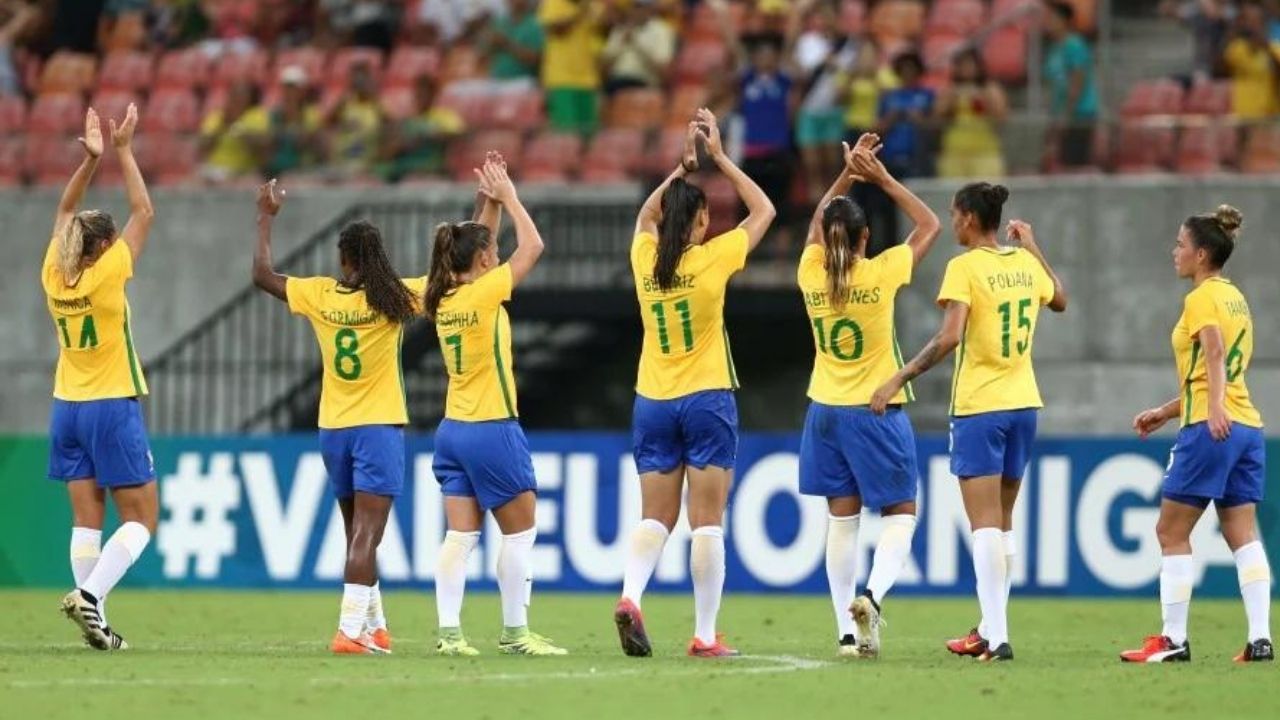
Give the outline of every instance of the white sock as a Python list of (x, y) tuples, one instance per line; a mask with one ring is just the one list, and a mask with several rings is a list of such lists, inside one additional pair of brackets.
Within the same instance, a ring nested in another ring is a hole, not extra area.
[(1004, 596), (1006, 572), (1002, 532), (997, 528), (981, 528), (973, 532), (973, 556), (978, 598), (987, 634), (983, 636), (993, 649), (1008, 641)]
[(366, 617), (366, 626), (371, 631), (381, 629), (385, 629), (388, 627), (383, 606), (379, 583), (376, 582), (371, 588)]
[(867, 584), (867, 588), (877, 604), (882, 604), (885, 597), (898, 578), (910, 554), (912, 542), (918, 519), (913, 515), (893, 515), (884, 518), (884, 528), (878, 542)]
[(639, 608), (642, 597), (660, 559), (670, 532), (664, 524), (654, 519), (644, 519), (636, 526), (631, 535), (625, 568), (622, 596), (632, 601)]
[(527, 586), (531, 581), (531, 555), (537, 532), (536, 527), (522, 532), (503, 536), (497, 564), (497, 578), (502, 602), (504, 627), (512, 629), (527, 627), (528, 594)]
[(100, 601), (104, 599), (141, 555), (150, 541), (150, 532), (143, 524), (135, 522), (125, 522), (113, 533), (103, 549), (97, 562), (87, 578), (80, 584), (80, 588), (88, 592)]
[(1265, 550), (1260, 541), (1254, 541), (1238, 549), (1234, 554), (1237, 568), (1239, 583), (1248, 621), (1248, 641), (1252, 641), (1271, 638), (1269, 623), (1271, 575)]
[(465, 591), (468, 557), (479, 542), (480, 532), (465, 532), (447, 531), (438, 558), (438, 564), (436, 578), (436, 600), (439, 628), (461, 628), (460, 614)]
[[(1003, 531), (1003, 542), (1006, 574), (1004, 595), (1006, 611), (1006, 624), (1007, 622), (1007, 609), (1011, 593), (1013, 560), (1017, 554), (1014, 531)], [(979, 635), (985, 639), (987, 636), (987, 629), (984, 621), (979, 624)]]
[[(82, 587), (99, 560), (101, 552), (101, 530), (81, 527), (73, 527), (70, 544), (70, 563), (76, 587)], [(105, 600), (100, 597), (99, 610), (104, 625), (108, 625), (105, 612)]]
[(1191, 554), (1185, 555), (1163, 556), (1159, 580), (1162, 609), (1163, 627), (1162, 633), (1176, 644), (1180, 645), (1186, 642), (1189, 607), (1194, 581), (1194, 570)]
[(340, 613), (339, 630), (347, 637), (354, 640), (360, 637), (364, 633), (372, 587), (353, 583), (345, 583)]
[(716, 526), (704, 526), (693, 530), (690, 554), (690, 567), (694, 588), (696, 618), (695, 635), (703, 644), (714, 644), (716, 640), (716, 620), (721, 601), (725, 576), (725, 547), (722, 527)]
[(856, 594), (856, 564), (858, 548), (857, 543), (860, 521), (860, 514), (847, 517), (829, 516), (826, 549), (826, 569), (833, 608), (836, 617), (838, 638), (855, 634), (855, 624), (849, 609)]

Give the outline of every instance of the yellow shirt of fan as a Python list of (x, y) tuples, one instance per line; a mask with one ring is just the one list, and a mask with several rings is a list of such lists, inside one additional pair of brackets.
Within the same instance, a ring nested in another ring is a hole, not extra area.
[(512, 296), (514, 280), (510, 265), (505, 262), (472, 282), (459, 286), (443, 298), (436, 313), (435, 324), (449, 378), (445, 418), (453, 420), (476, 422), (515, 418), (518, 414), (515, 379), (512, 367), (511, 324), (504, 305)]
[(1254, 427), (1263, 427), (1261, 414), (1252, 404), (1246, 384), (1246, 374), (1253, 354), (1254, 332), (1249, 306), (1242, 294), (1230, 281), (1223, 278), (1210, 278), (1186, 295), (1183, 312), (1172, 333), (1172, 344), (1182, 390), (1182, 425), (1186, 426), (1207, 420), (1209, 391), (1207, 370), (1199, 333), (1206, 327), (1217, 326), (1223, 338), (1226, 370), (1225, 406), (1231, 421)]
[[(802, 255), (798, 272), (798, 279), (814, 336), (816, 355), (808, 395), (814, 401), (829, 405), (849, 406), (868, 405), (875, 390), (902, 368), (903, 360), (896, 338), (894, 316), (896, 294), (900, 288), (910, 283), (914, 260), (913, 250), (904, 245), (889, 248), (873, 259), (860, 259), (851, 270), (852, 278), (849, 295), (842, 308), (837, 309), (828, 296), (825, 247), (816, 244), (807, 246)], [(909, 383), (890, 402), (898, 404), (914, 400)]]
[(1032, 254), (1020, 248), (995, 248), (984, 247), (970, 250), (952, 259), (947, 265), (937, 303), (960, 302), (969, 306), (967, 325), (956, 355), (952, 387), (951, 416), (962, 416), (1016, 409), (1039, 408), (1043, 406), (1033, 370), (1032, 353), (1036, 324), (1040, 307), (1052, 300), (1054, 293), (1052, 279)]
[[(290, 312), (310, 319), (321, 353), (323, 370), (318, 426), (323, 429), (336, 429), (371, 425), (406, 425), (408, 421), (401, 358), (403, 324), (389, 320), (369, 306), (364, 291), (343, 286), (336, 279), (325, 277), (291, 278), (287, 279), (286, 292)], [(425, 279), (417, 278), (402, 281), (416, 297), (421, 298), (425, 289)]]
[(42, 267), (42, 283), (59, 347), (59, 357), (55, 372), (53, 397), (68, 401), (82, 401), (145, 396), (149, 391), (135, 350), (130, 328), (130, 310), (124, 287), (134, 271), (132, 252), (126, 244), (118, 239), (112, 243), (97, 261), (84, 270), (74, 285), (68, 286), (57, 262), (59, 238), (50, 241)]
[(749, 249), (749, 240), (745, 229), (735, 228), (704, 243), (687, 247), (677, 266), (675, 287), (668, 291), (660, 290), (653, 274), (659, 239), (644, 231), (634, 238), (630, 258), (644, 332), (636, 391), (641, 396), (655, 400), (668, 400), (707, 390), (737, 389), (738, 384), (723, 318), (726, 288), (730, 278), (744, 267)]

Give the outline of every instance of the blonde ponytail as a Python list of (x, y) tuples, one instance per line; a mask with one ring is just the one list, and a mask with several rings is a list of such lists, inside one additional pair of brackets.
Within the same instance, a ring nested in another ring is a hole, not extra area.
[(78, 281), (81, 274), (81, 267), (84, 251), (84, 225), (78, 214), (72, 216), (59, 240), (57, 261), (57, 265), (63, 276), (66, 286), (74, 286)]

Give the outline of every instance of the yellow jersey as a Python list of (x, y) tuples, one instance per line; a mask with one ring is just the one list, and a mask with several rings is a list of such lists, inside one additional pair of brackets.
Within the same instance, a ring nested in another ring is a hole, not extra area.
[(515, 281), (510, 265), (505, 262), (474, 281), (458, 287), (444, 297), (437, 310), (435, 324), (449, 378), (445, 418), (453, 420), (476, 422), (517, 418), (516, 379), (512, 369), (511, 324), (504, 305), (511, 297)]
[(115, 239), (94, 264), (84, 269), (75, 286), (66, 286), (63, 274), (57, 265), (59, 238), (53, 238), (47, 250), (42, 269), (42, 284), (59, 346), (59, 356), (55, 373), (53, 397), (68, 401), (83, 401), (146, 396), (148, 389), (135, 349), (130, 328), (130, 310), (124, 287), (134, 271), (132, 252), (124, 242)]
[[(808, 395), (814, 401), (829, 405), (868, 405), (875, 390), (903, 366), (902, 354), (896, 340), (894, 316), (896, 294), (901, 287), (910, 283), (914, 261), (913, 251), (905, 244), (889, 248), (873, 259), (860, 259), (853, 267), (849, 297), (842, 309), (836, 309), (828, 298), (825, 248), (820, 245), (808, 245), (801, 256), (798, 279), (814, 335), (816, 354)], [(899, 404), (915, 399), (908, 383), (890, 402)]]
[(1172, 333), (1172, 343), (1180, 382), (1182, 386), (1182, 426), (1207, 421), (1209, 391), (1207, 370), (1202, 346), (1198, 338), (1199, 333), (1208, 326), (1217, 326), (1223, 338), (1226, 370), (1225, 406), (1231, 421), (1254, 427), (1263, 427), (1261, 415), (1251, 402), (1245, 379), (1246, 372), (1251, 361), (1254, 346), (1253, 327), (1249, 307), (1241, 292), (1228, 280), (1219, 277), (1206, 280), (1186, 296), (1183, 312)]
[[(318, 426), (323, 429), (336, 429), (370, 425), (404, 425), (408, 423), (401, 358), (404, 325), (389, 320), (369, 307), (364, 290), (343, 287), (336, 279), (325, 277), (299, 278), (289, 277), (285, 286), (289, 310), (311, 321), (322, 356), (322, 382)], [(421, 299), (425, 289), (425, 278), (403, 280), (414, 295)]]
[(669, 291), (660, 290), (653, 274), (659, 239), (644, 231), (634, 238), (630, 258), (644, 332), (636, 391), (641, 396), (656, 400), (668, 400), (707, 390), (737, 389), (738, 385), (723, 316), (726, 289), (729, 279), (744, 267), (749, 249), (749, 239), (745, 229), (735, 228), (704, 243), (687, 247), (677, 266), (675, 287)]
[(266, 108), (258, 106), (247, 109), (237, 120), (227, 123), (222, 110), (216, 110), (207, 115), (201, 125), (201, 135), (208, 138), (216, 138), (206, 157), (206, 162), (211, 166), (237, 174), (249, 173), (258, 170), (259, 162), (253, 148), (245, 138), (251, 136), (263, 138), (271, 132), (271, 114)]
[(983, 247), (970, 250), (952, 259), (946, 269), (938, 299), (940, 306), (950, 301), (965, 303), (969, 308), (967, 324), (956, 356), (952, 386), (950, 415), (963, 416), (999, 411), (1043, 407), (1032, 364), (1033, 342), (1039, 309), (1054, 298), (1053, 280), (1034, 256), (1020, 248), (995, 248)]

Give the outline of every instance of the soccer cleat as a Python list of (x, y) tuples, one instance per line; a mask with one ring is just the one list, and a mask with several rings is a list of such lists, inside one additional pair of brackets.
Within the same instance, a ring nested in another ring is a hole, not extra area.
[(857, 658), (861, 657), (857, 640), (853, 634), (846, 634), (839, 640), (837, 653), (839, 657), (848, 658)]
[(975, 626), (965, 637), (948, 640), (945, 645), (949, 651), (959, 656), (970, 656), (977, 657), (988, 651), (988, 643), (979, 633)]
[(532, 632), (526, 628), (509, 635), (505, 630), (499, 640), (499, 651), (508, 654), (538, 656), (561, 656), (569, 654), (566, 649), (555, 646), (550, 639)]
[(124, 649), (128, 647), (124, 640), (103, 623), (97, 600), (85, 591), (77, 589), (65, 595), (62, 600), (61, 607), (64, 615), (78, 626), (85, 642), (92, 648), (104, 651), (116, 649)]
[(1242, 652), (1234, 658), (1235, 662), (1240, 663), (1269, 661), (1274, 661), (1275, 657), (1273, 645), (1270, 639), (1258, 639), (1247, 644)]
[(438, 640), (436, 648), (437, 654), (445, 656), (456, 656), (471, 657), (480, 655), (480, 651), (471, 645), (459, 631), (454, 633), (442, 633)]
[(640, 609), (630, 600), (626, 598), (620, 598), (615, 608), (614, 618), (623, 652), (629, 657), (648, 657), (652, 655), (652, 648), (645, 629)]
[(874, 600), (869, 590), (855, 598), (849, 609), (857, 626), (857, 636), (862, 639), (859, 644), (859, 657), (874, 658), (878, 657), (880, 649), (880, 637), (879, 632), (884, 623), (880, 611), (880, 607)]
[(1120, 653), (1120, 658), (1123, 662), (1138, 663), (1184, 662), (1191, 660), (1189, 641), (1184, 641), (1183, 645), (1178, 645), (1166, 636), (1159, 635), (1146, 637), (1141, 649), (1127, 650)]
[(360, 655), (389, 654), (388, 650), (384, 650), (376, 645), (369, 633), (363, 633), (356, 640), (348, 637), (340, 630), (335, 633), (330, 648), (332, 653), (343, 655)]
[(995, 662), (1010, 661), (1014, 659), (1014, 655), (1010, 644), (1006, 642), (1001, 644), (993, 649), (989, 648), (976, 658), (978, 662)]
[(391, 655), (392, 649), (392, 638), (387, 628), (379, 628), (368, 634), (374, 645), (386, 653)]
[(715, 643), (705, 644), (696, 637), (692, 638), (688, 646), (687, 653), (689, 657), (717, 658), (722, 657), (735, 657), (740, 655), (739, 651), (724, 644), (722, 634), (717, 634)]

